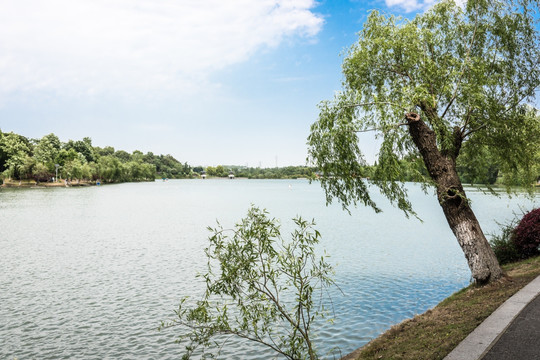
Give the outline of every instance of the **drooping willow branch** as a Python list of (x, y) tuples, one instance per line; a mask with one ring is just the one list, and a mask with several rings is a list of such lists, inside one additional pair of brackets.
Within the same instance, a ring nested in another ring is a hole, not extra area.
[[(374, 105), (390, 105), (395, 106), (403, 110), (407, 113), (410, 111), (398, 104), (391, 102), (367, 102), (365, 103), (346, 104), (340, 107), (343, 108), (347, 108), (367, 106)], [(385, 133), (391, 129), (397, 128), (401, 126), (408, 125), (408, 123), (400, 123), (388, 126), (383, 128), (384, 127), (373, 128), (353, 131), (356, 133), (361, 133), (373, 131), (380, 131)]]
[(373, 131), (377, 131), (386, 132), (390, 130), (390, 129), (394, 129), (399, 127), (408, 125), (408, 123), (398, 123), (400, 124), (395, 124), (388, 127), (382, 128), (374, 128), (359, 130), (353, 131), (356, 133), (361, 133)]
[(375, 105), (391, 105), (400, 108), (406, 112), (409, 112), (410, 110), (403, 107), (399, 104), (391, 102), (367, 102), (365, 103), (351, 104), (347, 104), (343, 105), (344, 108), (357, 107)]
[(466, 56), (461, 69), (458, 81), (455, 88), (454, 92), (448, 104), (441, 117), (443, 119), (453, 103), (457, 96), (458, 90), (461, 84), (466, 67), (467, 64), (470, 60), (470, 53), (474, 42), (476, 37), (478, 26), (478, 9), (476, 6), (475, 21), (475, 25), (472, 37), (467, 50)]

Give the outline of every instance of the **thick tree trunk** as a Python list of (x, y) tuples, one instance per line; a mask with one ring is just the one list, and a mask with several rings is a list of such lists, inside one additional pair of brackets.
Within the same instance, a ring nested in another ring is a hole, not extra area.
[(435, 134), (416, 113), (409, 113), (406, 117), (408, 123), (410, 135), (421, 154), (427, 169), (437, 188), (437, 196), (446, 218), (464, 253), (473, 277), (476, 282), (482, 284), (498, 279), (502, 276), (502, 271), (494, 254), (470, 206), (457, 172), (456, 165), (456, 160), (461, 143), (460, 133), (456, 131), (453, 151), (442, 152), (438, 149)]

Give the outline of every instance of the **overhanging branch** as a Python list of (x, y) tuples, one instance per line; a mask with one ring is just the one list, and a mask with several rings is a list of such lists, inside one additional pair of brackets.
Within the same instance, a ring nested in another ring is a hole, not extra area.
[(485, 124), (483, 124), (475, 128), (470, 130), (462, 135), (463, 139), (467, 137), (473, 133), (482, 129), (486, 127), (487, 125)]
[(361, 133), (373, 131), (379, 131), (386, 132), (390, 130), (390, 129), (394, 129), (399, 127), (408, 125), (408, 123), (398, 123), (400, 124), (395, 124), (385, 128), (373, 128), (361, 130), (354, 131), (357, 133)]
[(364, 103), (352, 104), (347, 104), (343, 105), (343, 107), (348, 108), (353, 107), (357, 107), (375, 105), (390, 105), (395, 106), (407, 112), (410, 110), (403, 107), (402, 106), (402, 105), (396, 103), (390, 102), (368, 102)]

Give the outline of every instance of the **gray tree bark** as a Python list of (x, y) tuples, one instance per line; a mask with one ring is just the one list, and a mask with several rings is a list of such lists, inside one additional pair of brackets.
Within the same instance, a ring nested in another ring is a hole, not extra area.
[[(437, 147), (436, 134), (416, 113), (408, 113), (406, 117), (410, 135), (421, 154), (430, 176), (436, 185), (438, 199), (448, 223), (463, 250), (473, 277), (477, 283), (484, 284), (500, 278), (503, 273), (495, 255), (485, 236), (475, 215), (470, 206), (456, 169), (456, 161), (463, 140), (461, 132), (457, 127), (454, 132), (454, 143), (451, 150), (442, 151)], [(430, 108), (423, 108), (424, 113), (429, 117)]]

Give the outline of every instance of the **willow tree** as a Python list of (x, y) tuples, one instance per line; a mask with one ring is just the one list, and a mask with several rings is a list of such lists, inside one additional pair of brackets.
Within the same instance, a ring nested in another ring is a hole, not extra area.
[(336, 197), (345, 208), (359, 202), (379, 210), (370, 196), (368, 183), (363, 179), (364, 163), (358, 132), (375, 131), (381, 142), (378, 157), (378, 167), (372, 181), (389, 200), (408, 215), (414, 213), (403, 183), (398, 182), (401, 158), (418, 158), (424, 170), (418, 169), (417, 175), (424, 183), (435, 187), (438, 200), (450, 227), (463, 250), (474, 279), (481, 284), (500, 278), (502, 271), (471, 208), (456, 169), (456, 161), (461, 152), (490, 151), (506, 174), (519, 174), (524, 183), (532, 183), (534, 175), (531, 170), (540, 138), (538, 114), (529, 106), (539, 84), (540, 45), (535, 26), (536, 3), (525, 0), (469, 0), (463, 8), (451, 0), (443, 0), (424, 13), (411, 20), (372, 12), (360, 33), (358, 42), (350, 48), (343, 62), (343, 89), (335, 95), (333, 100), (320, 103), (320, 116), (312, 126), (308, 140), (310, 161), (322, 171), (321, 182), (329, 202)]

